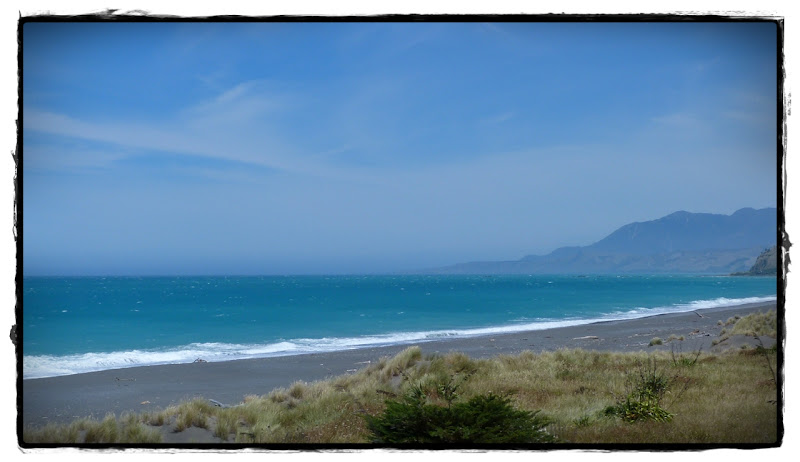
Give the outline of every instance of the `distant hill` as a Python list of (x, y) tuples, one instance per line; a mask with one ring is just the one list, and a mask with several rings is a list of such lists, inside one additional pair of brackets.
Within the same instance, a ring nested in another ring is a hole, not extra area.
[(760, 209), (744, 208), (730, 215), (695, 213), (680, 211), (652, 221), (631, 223), (620, 228), (596, 243), (581, 247), (562, 247), (544, 256), (530, 255), (516, 261), (474, 262), (459, 264), (437, 269), (431, 272), (441, 274), (509, 274), (642, 273), (702, 273), (725, 274), (749, 270), (764, 247), (775, 245), (777, 233), (777, 210), (773, 208)]
[(754, 264), (748, 271), (733, 273), (733, 275), (745, 275), (754, 276), (773, 275), (777, 275), (777, 245), (763, 251), (757, 258)]

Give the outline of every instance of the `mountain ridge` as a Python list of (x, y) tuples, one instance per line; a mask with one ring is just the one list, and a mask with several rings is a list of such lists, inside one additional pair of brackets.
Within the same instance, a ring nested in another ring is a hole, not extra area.
[(738, 272), (731, 274), (737, 276), (764, 276), (777, 275), (777, 245), (764, 250), (757, 258), (755, 262), (749, 270), (745, 272)]
[(765, 247), (775, 246), (777, 231), (777, 208), (742, 208), (730, 215), (678, 211), (654, 220), (626, 224), (598, 241), (586, 246), (561, 247), (545, 255), (527, 255), (518, 260), (502, 261), (468, 262), (435, 269), (429, 272), (440, 274), (473, 274), (565, 273), (700, 273), (727, 274), (749, 270)]

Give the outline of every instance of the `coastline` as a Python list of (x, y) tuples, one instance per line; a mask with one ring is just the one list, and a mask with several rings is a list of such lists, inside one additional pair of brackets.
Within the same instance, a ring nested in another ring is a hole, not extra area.
[[(717, 322), (733, 316), (776, 309), (777, 301), (718, 307), (685, 312), (660, 314), (641, 318), (598, 322), (589, 324), (493, 335), (435, 340), (407, 344), (298, 355), (216, 362), (143, 366), (53, 377), (22, 380), (22, 388), (17, 390), (21, 398), (20, 419), (22, 426), (41, 426), (50, 422), (62, 423), (85, 417), (103, 418), (107, 413), (139, 412), (154, 411), (185, 400), (200, 397), (231, 405), (241, 402), (245, 396), (266, 394), (276, 388), (287, 387), (297, 381), (313, 382), (353, 372), (384, 356), (391, 356), (413, 345), (419, 345), (424, 354), (460, 351), (474, 358), (485, 358), (503, 354), (517, 354), (528, 349), (536, 353), (568, 348), (623, 352), (646, 351), (670, 351), (674, 344), (666, 341), (672, 335), (685, 337), (683, 341), (676, 341), (684, 352), (695, 351), (713, 352), (746, 344), (757, 344), (750, 337), (733, 338), (717, 346), (711, 344), (722, 328)], [(663, 345), (647, 346), (655, 336), (665, 340)]]

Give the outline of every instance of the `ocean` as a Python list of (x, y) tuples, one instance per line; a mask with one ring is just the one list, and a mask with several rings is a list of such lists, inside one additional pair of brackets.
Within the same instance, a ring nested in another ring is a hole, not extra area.
[(539, 275), (477, 276), (406, 275), (400, 276), (275, 276), (253, 277), (23, 277), (22, 324), (23, 378), (39, 378), (135, 366), (190, 362), (200, 359), (211, 362), (422, 342), (450, 337), (476, 336), (640, 317), (656, 314), (776, 300), (777, 282), (775, 277), (681, 276), (547, 276)]

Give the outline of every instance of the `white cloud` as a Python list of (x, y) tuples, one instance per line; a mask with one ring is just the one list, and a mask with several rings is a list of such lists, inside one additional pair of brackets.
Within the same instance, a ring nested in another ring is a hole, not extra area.
[(291, 105), (286, 101), (288, 97), (270, 91), (268, 82), (262, 81), (247, 81), (225, 90), (215, 97), (211, 99), (192, 106), (180, 112), (179, 118), (192, 125), (208, 125), (213, 124), (223, 126), (250, 124), (263, 121), (263, 118), (277, 114), (281, 111), (291, 110)]
[(284, 102), (280, 103), (271, 98), (261, 82), (248, 82), (229, 89), (213, 99), (188, 108), (166, 122), (160, 123), (136, 121), (91, 121), (78, 119), (67, 115), (31, 108), (25, 108), (23, 129), (26, 133), (38, 132), (112, 144), (126, 149), (120, 152), (133, 153), (135, 149), (152, 150), (252, 164), (280, 170), (313, 174), (324, 174), (324, 169), (307, 161), (288, 138), (276, 135), (265, 115), (290, 110)]

